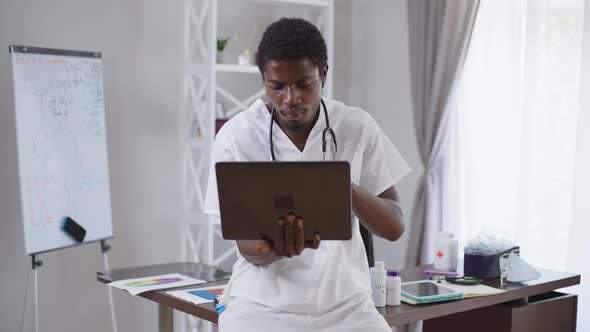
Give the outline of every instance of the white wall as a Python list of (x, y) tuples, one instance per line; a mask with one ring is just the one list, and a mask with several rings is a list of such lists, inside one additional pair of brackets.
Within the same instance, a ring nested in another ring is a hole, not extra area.
[(335, 67), (335, 97), (351, 105), (360, 107), (369, 111), (414, 171), (396, 185), (406, 217), (406, 231), (400, 240), (392, 242), (375, 237), (375, 260), (385, 260), (387, 268), (401, 268), (404, 264), (410, 231), (410, 216), (418, 179), (423, 168), (420, 161), (417, 148), (413, 121), (409, 71), (407, 9), (405, 0), (336, 0), (336, 37), (335, 46), (336, 50)]
[[(11, 72), (8, 45), (12, 44), (103, 51), (108, 146), (115, 239), (111, 243), (110, 263), (112, 268), (174, 261), (180, 258), (179, 233), (176, 223), (180, 195), (177, 144), (179, 77), (178, 59), (181, 47), (181, 1), (134, 0), (120, 1), (62, 0), (42, 1), (2, 0), (0, 4), (0, 288), (0, 331), (19, 331), (22, 312), (26, 305), (24, 332), (34, 329), (32, 293), (33, 273), (27, 283), (27, 276), (30, 271), (30, 259), (25, 256), (19, 206)], [(98, 243), (42, 255), (44, 264), (39, 273), (40, 322), (42, 331), (109, 331), (110, 319), (106, 287), (96, 282), (96, 271), (104, 269)], [(120, 331), (156, 331), (157, 307), (147, 301), (115, 291), (114, 296)], [(29, 297), (25, 302), (25, 289), (29, 286)]]

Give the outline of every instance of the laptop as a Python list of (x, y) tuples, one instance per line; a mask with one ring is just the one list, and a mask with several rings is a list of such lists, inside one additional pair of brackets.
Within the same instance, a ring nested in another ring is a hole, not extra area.
[(351, 240), (351, 222), (352, 218), (351, 197), (350, 166), (348, 162), (338, 161), (323, 161), (320, 162), (216, 162), (216, 173), (222, 230), (223, 238), (231, 240), (251, 240), (266, 238), (274, 241), (277, 221), (280, 217), (286, 218), (289, 212), (293, 212), (304, 219), (304, 240), (311, 240), (315, 231), (319, 232), (322, 240)]

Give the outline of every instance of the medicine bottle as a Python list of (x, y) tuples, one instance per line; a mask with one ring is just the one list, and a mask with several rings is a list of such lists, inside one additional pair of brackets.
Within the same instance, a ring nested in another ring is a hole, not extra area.
[(371, 278), (372, 296), (374, 303), (376, 307), (384, 307), (386, 304), (386, 272), (384, 268), (384, 261), (376, 261)]
[(434, 243), (434, 253), (433, 266), (435, 270), (444, 271), (456, 271), (458, 263), (458, 242), (454, 239), (454, 235), (451, 233), (439, 233)]
[(391, 306), (399, 306), (401, 303), (401, 279), (399, 275), (399, 271), (395, 270), (387, 270), (386, 287), (386, 305)]

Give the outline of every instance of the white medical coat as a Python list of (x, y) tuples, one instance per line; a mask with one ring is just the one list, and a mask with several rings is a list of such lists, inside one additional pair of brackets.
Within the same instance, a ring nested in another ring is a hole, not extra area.
[[(270, 264), (254, 265), (241, 256), (234, 265), (229, 296), (245, 298), (271, 308), (294, 313), (318, 313), (333, 307), (361, 292), (371, 293), (368, 263), (359, 229), (358, 220), (355, 215), (352, 224), (352, 239), (347, 241), (323, 241), (317, 250), (305, 249), (301, 255), (290, 258), (283, 258)], [(372, 194), (379, 195), (397, 182), (411, 170), (393, 145), (369, 114), (361, 109), (347, 106), (340, 102), (324, 98), (331, 126), (335, 132), (337, 144), (336, 160), (349, 161), (351, 168), (351, 180)], [(219, 215), (219, 207), (214, 164), (220, 161), (271, 161), (269, 137), (270, 114), (263, 101), (258, 99), (246, 110), (235, 116), (222, 127), (215, 139), (212, 163), (205, 202), (205, 213)], [(322, 108), (316, 122), (309, 135), (304, 150), (300, 152), (275, 122), (273, 129), (273, 144), (277, 161), (322, 161), (322, 132), (326, 125)], [(242, 191), (247, 188), (235, 188)]]

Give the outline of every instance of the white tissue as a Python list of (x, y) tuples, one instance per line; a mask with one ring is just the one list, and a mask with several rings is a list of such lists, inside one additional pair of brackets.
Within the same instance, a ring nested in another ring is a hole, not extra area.
[(511, 248), (515, 246), (514, 241), (509, 239), (499, 231), (491, 229), (482, 230), (479, 235), (474, 238), (467, 240), (467, 242), (464, 251), (466, 254), (479, 255), (493, 255)]

